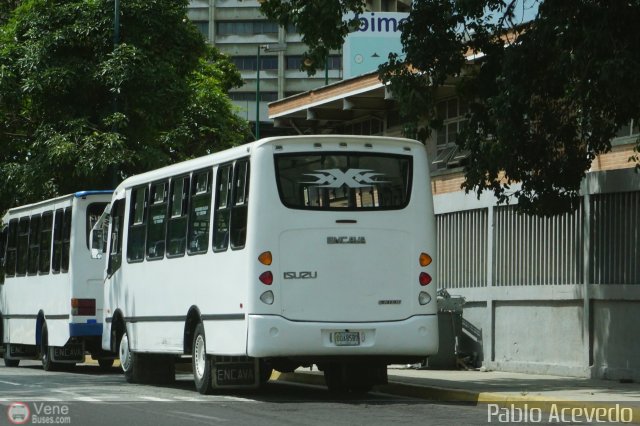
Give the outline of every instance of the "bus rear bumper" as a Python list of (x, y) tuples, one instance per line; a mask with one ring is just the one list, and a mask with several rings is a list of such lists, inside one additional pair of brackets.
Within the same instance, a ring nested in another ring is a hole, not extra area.
[(248, 315), (248, 333), (247, 354), (252, 357), (260, 358), (271, 357), (329, 356), (427, 356), (438, 352), (438, 324), (436, 315), (417, 315), (401, 321), (345, 323), (311, 322), (290, 321), (283, 317), (272, 315)]

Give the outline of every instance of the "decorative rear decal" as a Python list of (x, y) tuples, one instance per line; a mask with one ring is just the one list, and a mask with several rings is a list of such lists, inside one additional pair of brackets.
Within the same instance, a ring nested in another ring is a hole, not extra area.
[(382, 173), (376, 173), (369, 169), (349, 169), (345, 172), (339, 169), (326, 169), (324, 170), (314, 170), (319, 173), (308, 173), (304, 175), (316, 177), (317, 181), (299, 182), (301, 183), (312, 184), (322, 188), (339, 188), (345, 185), (350, 188), (357, 188), (370, 187), (377, 184), (390, 182), (386, 181), (375, 180), (375, 177), (385, 175)]

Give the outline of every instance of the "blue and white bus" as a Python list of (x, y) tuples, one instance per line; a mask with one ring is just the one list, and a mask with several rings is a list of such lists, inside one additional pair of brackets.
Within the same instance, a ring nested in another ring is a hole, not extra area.
[(368, 391), (375, 384), (385, 383), (387, 364), (414, 362), (438, 351), (435, 270), (435, 226), (427, 155), (423, 144), (409, 139), (331, 135), (270, 138), (128, 178), (115, 189), (108, 211), (108, 257), (105, 290), (103, 349), (118, 353), (127, 380), (135, 382), (173, 380), (175, 359), (191, 356), (196, 389), (205, 394), (218, 387), (256, 387), (275, 369), (284, 372), (315, 364), (324, 372), (330, 390)]
[(73, 364), (85, 361), (85, 354), (91, 354), (105, 367), (112, 365), (114, 359), (101, 349), (104, 260), (91, 259), (89, 237), (91, 228), (100, 216), (111, 197), (112, 191), (85, 191), (11, 209), (2, 217), (0, 248), (0, 263), (2, 270), (0, 277), (0, 332), (4, 350), (4, 361), (6, 366), (17, 366), (22, 359), (41, 358), (44, 370), (51, 370), (63, 364)]

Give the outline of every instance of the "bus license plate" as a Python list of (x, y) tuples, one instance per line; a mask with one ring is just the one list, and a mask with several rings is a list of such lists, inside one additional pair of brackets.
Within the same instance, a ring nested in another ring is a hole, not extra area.
[(333, 338), (334, 342), (336, 346), (360, 346), (360, 332), (335, 332)]
[(80, 344), (72, 344), (61, 347), (54, 347), (54, 352), (53, 357), (55, 361), (70, 361), (84, 359), (84, 347)]

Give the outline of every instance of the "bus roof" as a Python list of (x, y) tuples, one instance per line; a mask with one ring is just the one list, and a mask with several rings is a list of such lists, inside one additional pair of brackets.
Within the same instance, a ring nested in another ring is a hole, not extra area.
[(121, 194), (124, 189), (172, 176), (179, 175), (190, 171), (208, 167), (212, 164), (224, 163), (239, 158), (249, 156), (252, 151), (261, 146), (271, 144), (300, 144), (314, 142), (320, 142), (330, 140), (375, 141), (375, 140), (423, 146), (420, 142), (410, 139), (394, 137), (380, 136), (336, 135), (301, 135), (297, 136), (292, 136), (270, 137), (197, 158), (170, 165), (154, 170), (129, 177), (119, 184), (114, 193)]
[(80, 191), (70, 194), (68, 194), (49, 199), (36, 202), (31, 204), (20, 206), (14, 207), (8, 210), (5, 216), (10, 214), (14, 214), (21, 211), (28, 210), (47, 205), (53, 203), (61, 201), (72, 198), (80, 198), (93, 195), (112, 194), (114, 190), (86, 190), (84, 191)]

